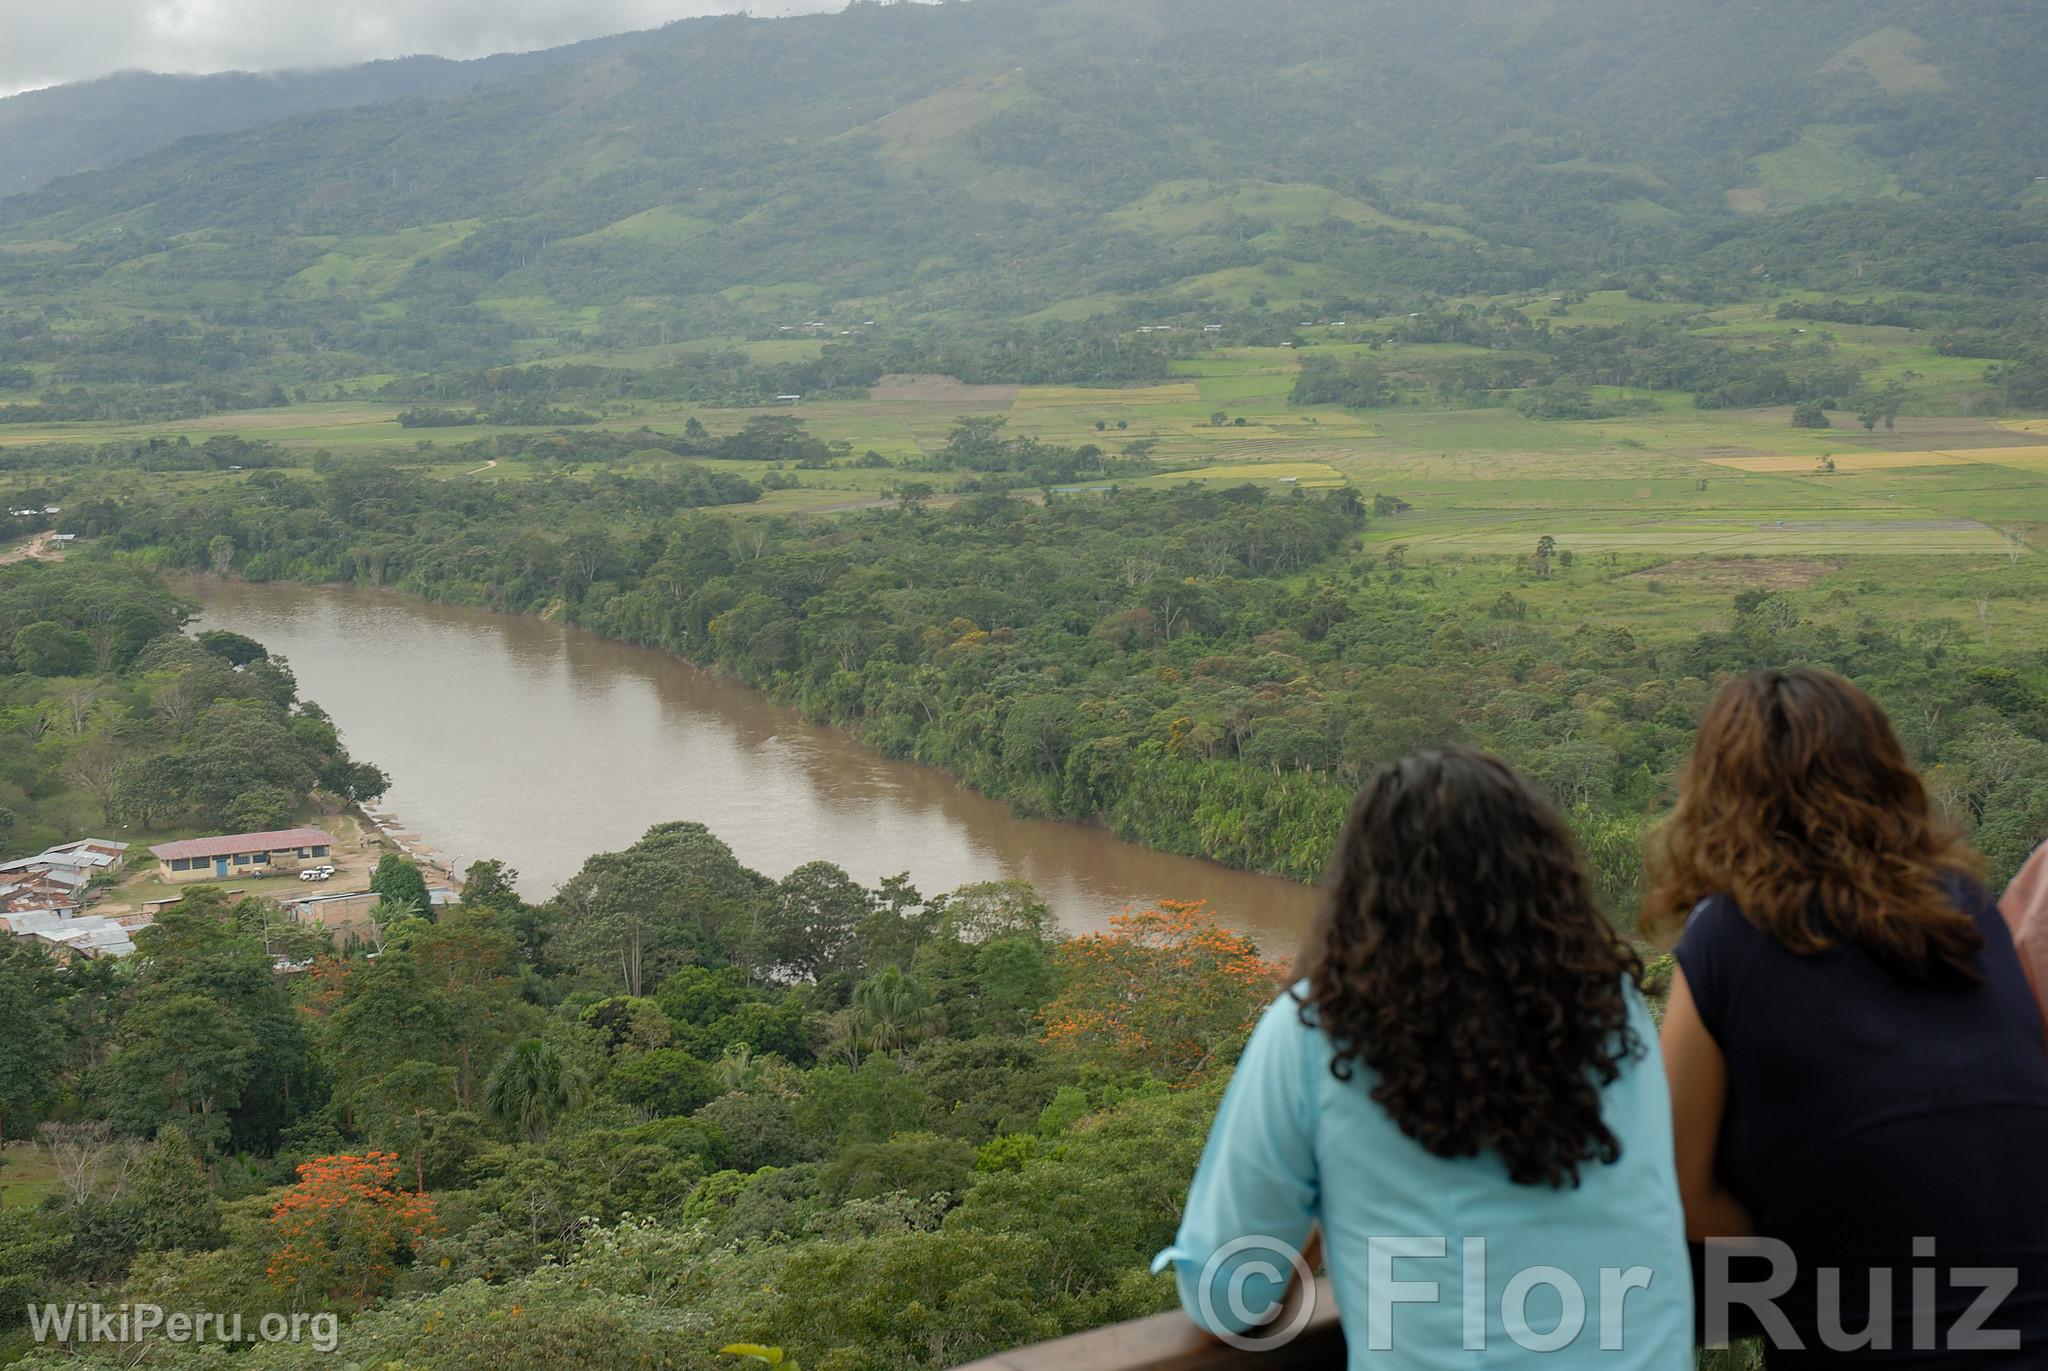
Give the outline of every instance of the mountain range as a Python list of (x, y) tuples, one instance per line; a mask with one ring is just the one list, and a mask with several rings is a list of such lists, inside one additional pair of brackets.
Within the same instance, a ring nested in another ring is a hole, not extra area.
[[(1092, 318), (1279, 312), (1382, 298), (1483, 295), (1593, 279), (1712, 296), (1767, 278), (1836, 289), (2035, 299), (2048, 275), (2048, 152), (2038, 135), (2048, 124), (2048, 16), (2031, 0), (1259, 0), (975, 0), (941, 5), (860, 3), (835, 16), (702, 19), (543, 54), (459, 64), (428, 59), (281, 77), (117, 78), (0, 101), (1, 171), (42, 186), (0, 201), (0, 325), (76, 333), (75, 361), (124, 329), (213, 329), (227, 369), (261, 355), (300, 379), (481, 363), (808, 325), (1053, 328)], [(152, 147), (141, 125), (200, 134)]]

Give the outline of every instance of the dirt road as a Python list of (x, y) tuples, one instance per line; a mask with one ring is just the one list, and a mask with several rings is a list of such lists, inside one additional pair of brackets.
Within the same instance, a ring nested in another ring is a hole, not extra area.
[(61, 560), (63, 553), (61, 546), (55, 542), (55, 533), (47, 531), (35, 535), (26, 543), (0, 554), (0, 565), (16, 563), (29, 560)]

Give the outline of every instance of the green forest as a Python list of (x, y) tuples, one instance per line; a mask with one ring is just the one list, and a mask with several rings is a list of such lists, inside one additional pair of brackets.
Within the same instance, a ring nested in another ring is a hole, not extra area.
[(177, 632), (190, 610), (152, 574), (131, 562), (99, 561), (0, 566), (0, 841), (10, 856), (36, 852), (48, 844), (119, 826), (127, 837), (174, 832), (193, 822), (241, 832), (282, 829), (318, 791), (343, 804), (373, 800), (387, 787), (382, 770), (349, 757), (330, 718), (314, 703), (300, 701), (290, 669), (238, 634), (215, 631), (190, 638)]
[[(1274, 493), (1249, 485), (1082, 491), (1033, 501), (991, 491), (939, 509), (914, 498), (826, 519), (723, 517), (661, 507), (640, 487), (604, 475), (480, 487), (371, 463), (322, 478), (260, 472), (231, 503), (203, 491), (75, 506), (79, 526), (165, 566), (267, 579), (355, 582), (514, 613), (551, 613), (611, 637), (718, 666), (889, 754), (939, 766), (1025, 812), (1103, 824), (1134, 842), (1311, 882), (1320, 875), (1348, 798), (1365, 774), (1416, 747), (1454, 739), (1493, 749), (1536, 777), (1574, 818), (1617, 919), (1633, 918), (1642, 839), (1717, 679), (1769, 665), (1824, 664), (1867, 686), (1893, 711), (1949, 812), (1971, 829), (1999, 876), (2010, 875), (2048, 826), (2048, 690), (2037, 651), (1979, 643), (1956, 615), (1979, 594), (2020, 603), (2040, 592), (2031, 558), (1997, 575), (1986, 592), (1956, 584), (1953, 611), (1901, 620), (1880, 582), (1853, 579), (1822, 594), (1732, 588), (1712, 616), (1632, 629), (1602, 622), (1602, 589), (1643, 584), (1642, 562), (1532, 546), (1527, 556), (1410, 567), (1401, 544), (1360, 551), (1379, 516), (1355, 488)], [(1529, 597), (1571, 588), (1570, 608), (1532, 611)]]

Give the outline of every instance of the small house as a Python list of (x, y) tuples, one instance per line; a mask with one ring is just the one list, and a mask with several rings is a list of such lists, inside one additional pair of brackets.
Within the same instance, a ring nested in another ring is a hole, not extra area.
[(268, 832), (217, 836), (152, 845), (150, 852), (158, 859), (160, 878), (168, 882), (178, 883), (298, 872), (303, 866), (328, 860), (336, 840), (330, 835), (318, 829), (302, 828)]
[(60, 866), (91, 871), (117, 872), (124, 866), (129, 844), (113, 840), (86, 838), (50, 847), (33, 860), (51, 866)]
[(0, 931), (44, 946), (56, 960), (66, 963), (82, 958), (123, 957), (134, 953), (133, 932), (154, 922), (151, 915), (111, 917), (92, 915), (69, 917), (57, 911), (31, 911), (0, 916)]

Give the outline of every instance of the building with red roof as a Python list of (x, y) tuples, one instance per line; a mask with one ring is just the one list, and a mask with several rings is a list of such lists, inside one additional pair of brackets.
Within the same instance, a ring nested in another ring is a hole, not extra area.
[(176, 883), (298, 872), (303, 865), (325, 861), (330, 855), (336, 840), (324, 831), (307, 827), (267, 832), (215, 836), (158, 844), (149, 849), (158, 860), (161, 879)]

